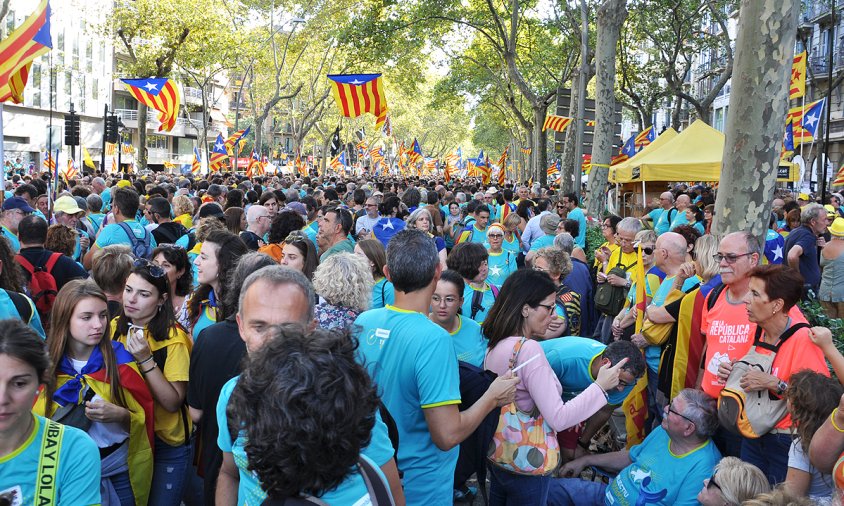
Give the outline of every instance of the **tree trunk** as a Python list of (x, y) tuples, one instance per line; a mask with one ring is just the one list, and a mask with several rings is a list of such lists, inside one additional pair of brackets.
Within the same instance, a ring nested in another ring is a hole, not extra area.
[(799, 10), (795, 0), (743, 0), (740, 7), (732, 85), (726, 129), (726, 137), (714, 225), (715, 234), (722, 235), (731, 232), (749, 230), (760, 239), (763, 245), (771, 208), (771, 199), (775, 186), (783, 124), (787, 107), (788, 86)]
[(267, 117), (266, 115), (261, 115), (256, 117), (254, 121), (255, 139), (255, 145), (258, 150), (262, 149), (263, 135), (263, 124)]
[[(589, 57), (589, 46), (588, 11), (586, 0), (581, 0), (580, 4), (581, 18), (581, 61), (579, 71), (577, 72), (578, 82), (577, 88), (578, 94), (576, 105), (576, 133), (574, 142), (573, 159), (571, 178), (567, 178), (563, 185), (570, 185), (571, 189), (566, 191), (580, 194), (582, 179), (582, 159), (583, 149), (585, 104), (587, 83), (591, 78)], [(574, 103), (574, 92), (571, 97)]]
[(621, 27), (627, 16), (626, 0), (608, 0), (602, 4), (597, 13), (596, 76), (596, 122), (592, 153), (592, 168), (590, 172), (588, 197), (587, 216), (596, 219), (600, 219), (605, 208), (606, 200), (606, 187), (613, 146), (612, 144), (614, 131), (613, 119), (615, 108), (614, 88), (616, 71), (615, 66), (615, 56)]
[[(543, 102), (538, 104), (534, 104), (532, 108), (534, 119), (534, 130), (533, 163), (530, 172), (534, 182), (538, 182), (544, 187), (547, 183), (547, 175), (546, 171), (547, 165), (547, 140), (549, 131), (544, 131), (542, 129), (547, 113), (548, 105)], [(554, 131), (549, 132), (553, 135)]]
[[(135, 155), (135, 165), (136, 173), (146, 169), (148, 160), (147, 139), (147, 113), (148, 107), (139, 101), (137, 110), (138, 114), (137, 120), (139, 136), (139, 145)], [(122, 145), (118, 145), (116, 149), (122, 149)]]
[(681, 113), (682, 99), (677, 96), (674, 100), (674, 106), (672, 111), (671, 122), (671, 126), (676, 130), (680, 131), (680, 119)]

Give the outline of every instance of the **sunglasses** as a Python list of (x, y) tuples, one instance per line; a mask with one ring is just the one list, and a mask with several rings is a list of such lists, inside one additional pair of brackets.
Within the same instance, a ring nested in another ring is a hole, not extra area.
[(169, 243), (164, 243), (166, 244), (161, 244), (157, 247), (163, 250), (173, 250), (177, 251), (186, 249), (183, 246), (175, 244)]
[(652, 248), (644, 247), (646, 248), (642, 248), (642, 250), (643, 254), (650, 255), (652, 255), (654, 251), (654, 248)]
[(739, 258), (752, 255), (752, 253), (748, 253), (737, 255), (724, 255), (719, 253), (713, 255), (714, 260), (719, 263), (724, 259), (729, 264), (734, 264)]
[(505, 236), (502, 234), (487, 234), (487, 237), (490, 238), (502, 238)]
[(165, 275), (165, 271), (159, 266), (153, 263), (148, 260), (143, 258), (138, 258), (140, 259), (135, 260), (133, 264), (134, 268), (142, 268), (147, 269), (150, 275), (154, 278), (160, 278)]
[(707, 485), (707, 489), (710, 489), (712, 486), (720, 491), (722, 490), (720, 486), (716, 481), (715, 477), (715, 473), (713, 473), (713, 474), (709, 479)]

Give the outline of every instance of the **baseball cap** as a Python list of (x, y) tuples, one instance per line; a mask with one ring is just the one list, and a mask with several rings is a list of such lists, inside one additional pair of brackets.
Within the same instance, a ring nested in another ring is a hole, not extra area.
[(223, 210), (219, 204), (213, 202), (209, 202), (202, 205), (199, 210), (199, 218), (213, 217), (221, 219), (224, 219), (225, 216)]
[(301, 215), (307, 215), (307, 211), (306, 207), (303, 203), (296, 201), (288, 203), (284, 208), (283, 211), (292, 211), (297, 213)]
[(798, 200), (802, 200), (809, 201), (810, 199), (809, 195), (805, 193), (799, 193), (797, 197)]
[(3, 211), (15, 209), (19, 209), (25, 213), (31, 213), (35, 211), (22, 197), (12, 197), (7, 199), (3, 201), (2, 208)]
[(127, 180), (121, 180), (117, 182), (116, 186), (120, 188), (126, 188), (131, 186), (131, 183)]

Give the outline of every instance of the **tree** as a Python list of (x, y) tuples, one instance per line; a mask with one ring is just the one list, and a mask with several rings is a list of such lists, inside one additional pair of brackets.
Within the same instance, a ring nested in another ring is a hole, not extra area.
[(596, 77), (596, 120), (592, 154), (592, 167), (589, 179), (589, 194), (587, 216), (600, 219), (605, 208), (606, 200), (606, 187), (612, 152), (614, 131), (613, 118), (615, 110), (615, 55), (621, 27), (627, 15), (625, 0), (606, 0), (597, 12)]
[(736, 57), (726, 128), (726, 137), (719, 190), (717, 197), (714, 227), (715, 233), (721, 235), (736, 231), (750, 230), (763, 244), (771, 208), (771, 197), (776, 184), (776, 175), (782, 138), (782, 126), (786, 115), (789, 78), (794, 47), (798, 10), (794, 0), (742, 0), (739, 19)]

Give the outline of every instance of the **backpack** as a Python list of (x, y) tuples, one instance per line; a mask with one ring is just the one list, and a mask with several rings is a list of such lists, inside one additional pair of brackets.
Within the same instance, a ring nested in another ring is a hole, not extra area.
[(56, 280), (52, 273), (57, 261), (61, 258), (62, 254), (57, 252), (53, 252), (48, 259), (44, 266), (40, 266), (36, 267), (20, 254), (16, 255), (15, 258), (20, 265), (30, 274), (31, 278), (28, 287), (29, 294), (35, 304), (42, 321), (42, 325), (48, 325), (50, 313), (58, 291)]
[[(474, 320), (477, 314), (482, 311), (485, 311), (485, 309), (481, 304), (483, 297), (484, 291), (473, 290), (472, 302), (471, 309), (471, 314), (470, 319)], [(498, 288), (494, 284), (489, 284), (490, 288), (493, 294), (493, 298), (497, 298), (499, 292)]]
[[(387, 482), (381, 476), (374, 466), (364, 458), (358, 460), (358, 468), (363, 478), (368, 493), (370, 497), (370, 504), (374, 506), (392, 506), (395, 504)], [(262, 506), (289, 506), (326, 505), (327, 503), (318, 498), (309, 496), (307, 497), (272, 499), (268, 497), (262, 502)]]
[[(498, 422), (499, 408), (490, 411), (479, 425), (459, 446), (459, 452), (454, 477), (454, 487), (458, 488), (466, 482), (472, 475), (476, 474), (479, 489), (485, 505), (488, 503), (486, 488), (487, 455)], [(497, 376), (494, 372), (480, 368), (470, 363), (459, 361), (459, 385), (461, 397), (460, 412), (468, 409), (483, 396)]]
[[(718, 398), (718, 416), (721, 426), (741, 436), (753, 439), (758, 438), (770, 432), (787, 413), (787, 400), (774, 397), (768, 390), (749, 392), (744, 391), (740, 385), (740, 380), (745, 373), (755, 368), (762, 372), (771, 374), (773, 361), (781, 346), (798, 330), (810, 327), (805, 323), (797, 323), (786, 330), (774, 346), (761, 341), (762, 328), (757, 326), (753, 345), (745, 356), (734, 364), (726, 383)], [(756, 351), (757, 347), (769, 350), (770, 354), (764, 355)]]
[[(607, 282), (602, 283), (598, 283), (595, 292), (595, 306), (598, 311), (606, 315), (614, 317), (620, 312), (624, 304), (628, 290), (625, 286), (616, 287)], [(615, 275), (621, 277), (626, 277), (628, 270), (637, 264), (634, 262), (628, 266), (621, 265), (621, 254), (619, 253), (618, 261), (615, 267), (613, 267), (606, 275)]]
[(151, 246), (151, 234), (144, 228), (144, 235), (143, 239), (138, 239), (129, 225), (122, 221), (119, 225), (130, 239), (131, 243), (131, 250), (133, 255), (137, 258), (141, 258), (150, 259), (152, 255), (153, 249)]

